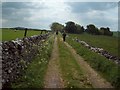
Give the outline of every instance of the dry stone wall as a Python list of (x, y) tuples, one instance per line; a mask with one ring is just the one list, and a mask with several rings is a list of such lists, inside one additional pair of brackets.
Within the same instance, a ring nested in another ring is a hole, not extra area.
[(44, 39), (47, 39), (50, 33), (47, 33), (47, 34), (35, 36), (28, 37), (21, 39), (14, 40), (10, 41), (7, 41), (0, 43), (0, 49), (2, 50), (2, 54), (0, 53), (1, 54), (0, 58), (2, 58), (1, 63), (2, 61), (2, 84), (5, 85), (3, 84), (8, 84), (12, 82), (20, 76), (22, 71), (26, 68), (27, 68), (27, 65), (31, 62), (38, 52), (38, 47), (39, 49), (41, 45), (42, 47), (42, 43), (46, 40)]
[(76, 38), (73, 38), (73, 40), (79, 43), (84, 46), (90, 50), (99, 54), (105, 57), (110, 60), (114, 61), (115, 63), (120, 65), (120, 58), (111, 54), (102, 48), (94, 47), (90, 45), (84, 41), (80, 40)]

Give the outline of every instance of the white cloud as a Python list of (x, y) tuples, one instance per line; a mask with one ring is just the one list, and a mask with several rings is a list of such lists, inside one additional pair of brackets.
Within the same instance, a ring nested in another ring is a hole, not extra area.
[(111, 0), (2, 0), (2, 2), (39, 2), (43, 1), (47, 2), (45, 1), (50, 2), (119, 2), (119, 0), (113, 0), (115, 1)]
[(112, 31), (113, 30), (118, 30), (118, 7), (114, 7), (114, 8), (103, 10), (93, 10), (95, 9), (88, 10), (88, 11), (83, 13), (83, 12), (78, 13), (78, 15), (80, 15), (78, 19), (80, 19), (78, 20), (82, 22), (79, 24), (81, 24), (85, 26), (89, 24), (95, 24), (98, 28), (103, 27), (110, 27)]
[[(9, 4), (3, 7), (3, 26), (10, 27), (17, 26), (21, 25), (21, 26), (37, 28), (44, 28), (48, 29), (51, 23), (54, 22), (59, 22), (63, 24), (67, 22), (68, 21), (74, 21), (74, 22), (79, 24), (85, 26), (88, 24), (92, 23), (99, 27), (102, 26), (109, 27), (113, 29), (111, 30), (117, 30), (117, 19), (118, 21), (117, 14), (118, 16), (117, 8), (118, 10), (117, 6), (113, 8), (108, 9), (107, 7), (105, 10), (101, 9), (100, 8), (105, 8), (103, 7), (99, 6), (99, 9), (95, 9), (98, 7), (96, 5), (91, 8), (89, 8), (89, 3), (88, 6), (84, 6), (86, 11), (86, 12), (74, 12), (73, 9), (74, 8), (78, 11), (79, 11), (79, 8), (76, 8), (75, 5), (70, 5), (62, 0), (61, 2), (49, 1), (45, 2), (45, 0), (40, 1), (42, 2), (37, 2), (37, 0), (33, 0), (35, 1), (30, 3), (25, 2), (24, 4), (18, 3), (17, 4), (17, 5), (12, 5), (17, 3), (10, 4), (13, 6), (11, 8), (10, 5)], [(111, 4), (105, 4), (109, 7), (110, 7)], [(15, 8), (18, 6), (20, 7), (19, 8)], [(9, 12), (9, 16), (8, 14), (7, 12)], [(19, 6), (20, 4), (22, 6)], [(90, 9), (91, 10), (86, 10), (89, 9)], [(6, 7), (8, 7), (9, 5), (9, 8)], [(82, 8), (84, 9), (83, 6)]]

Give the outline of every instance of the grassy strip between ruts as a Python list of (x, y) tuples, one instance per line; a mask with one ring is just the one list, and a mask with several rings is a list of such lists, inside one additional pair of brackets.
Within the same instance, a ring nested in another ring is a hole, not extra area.
[(116, 87), (120, 87), (120, 67), (113, 62), (100, 55), (96, 53), (91, 51), (78, 43), (74, 41), (69, 37), (68, 39), (67, 37), (67, 42), (76, 50), (78, 54), (84, 58), (91, 66), (92, 67), (97, 71), (105, 78), (110, 82), (111, 82), (112, 85)]
[(92, 86), (89, 81), (86, 77), (83, 71), (82, 71), (80, 67), (77, 63), (75, 59), (72, 55), (71, 53), (63, 42), (58, 39), (59, 51), (60, 63), (60, 67), (62, 74), (63, 79), (64, 79), (65, 84), (65, 88), (91, 88)]
[(12, 88), (43, 88), (44, 86), (44, 82), (43, 84), (44, 80), (44, 76), (46, 72), (47, 67), (51, 53), (53, 44), (53, 36), (52, 36), (43, 44), (42, 48), (39, 49), (39, 52), (36, 57), (32, 62), (32, 63), (29, 64), (27, 68), (24, 72), (22, 76), (17, 80), (13, 83), (12, 84)]

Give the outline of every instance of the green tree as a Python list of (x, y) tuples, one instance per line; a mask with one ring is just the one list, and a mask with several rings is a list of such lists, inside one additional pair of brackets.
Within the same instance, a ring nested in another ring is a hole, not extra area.
[(78, 24), (73, 23), (75, 22), (70, 21), (68, 22), (67, 22), (65, 27), (65, 31), (69, 33), (73, 33), (80, 34), (80, 33), (84, 32), (84, 27), (82, 25), (82, 27)]
[(54, 31), (59, 31), (63, 29), (64, 27), (65, 26), (57, 22), (53, 22), (50, 26), (51, 30)]
[(85, 30), (83, 26), (81, 28), (81, 32), (84, 32)]
[(91, 33), (89, 34), (99, 35), (99, 30), (95, 25), (91, 24), (90, 24), (86, 26), (88, 27), (87, 28), (86, 32)]
[(106, 28), (102, 27), (100, 29), (100, 34), (103, 35), (113, 36), (113, 32), (111, 32), (109, 27)]
[(80, 24), (76, 24), (77, 29), (76, 32), (76, 33), (80, 34), (80, 33), (84, 32), (84, 27), (79, 25)]
[(75, 33), (76, 30), (77, 32), (77, 28), (74, 22), (70, 21), (66, 23), (64, 24), (66, 24), (65, 31), (69, 33)]

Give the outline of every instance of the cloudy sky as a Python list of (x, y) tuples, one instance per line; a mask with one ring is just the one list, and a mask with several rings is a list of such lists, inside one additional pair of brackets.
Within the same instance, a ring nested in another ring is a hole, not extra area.
[(118, 2), (71, 2), (62, 0), (60, 3), (60, 1), (58, 2), (52, 1), (50, 2), (42, 0), (43, 1), (36, 2), (38, 1), (30, 2), (2, 2), (2, 27), (18, 27), (16, 26), (24, 27), (42, 29), (49, 29), (52, 22), (58, 22), (65, 25), (66, 22), (71, 21), (72, 21), (85, 27), (86, 29), (86, 25), (91, 24), (95, 24), (98, 28), (103, 27), (110, 27), (112, 31), (117, 31), (118, 29)]

